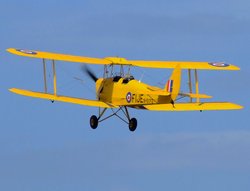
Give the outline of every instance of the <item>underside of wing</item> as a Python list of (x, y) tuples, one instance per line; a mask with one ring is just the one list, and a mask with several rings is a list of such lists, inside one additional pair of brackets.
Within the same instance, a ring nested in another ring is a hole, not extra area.
[(95, 100), (90, 100), (86, 99), (78, 98), (63, 96), (38, 92), (36, 92), (25, 90), (14, 88), (8, 90), (12, 91), (11, 92), (25, 96), (27, 96), (37, 98), (45, 99), (53, 101), (57, 101), (71, 103), (81, 105), (92, 106), (97, 107), (108, 108), (112, 108), (116, 107), (116, 106), (103, 102)]
[(178, 64), (179, 65), (181, 69), (192, 69), (211, 70), (239, 70), (240, 68), (236, 66), (222, 62), (203, 62), (185, 61), (151, 61), (135, 60), (131, 60), (128, 62), (132, 65), (141, 67), (156, 68), (176, 68)]
[(91, 64), (111, 64), (111, 61), (110, 61), (106, 59), (94, 58), (88, 57), (78, 56), (63, 54), (54, 53), (37, 51), (20, 49), (10, 48), (6, 50), (13, 54), (20, 55), (18, 56), (23, 56), (35, 58), (47, 59), (52, 60), (56, 60), (70, 62), (88, 63)]
[(149, 105), (145, 105), (142, 107), (140, 107), (140, 109), (144, 109), (158, 111), (194, 111), (213, 110), (233, 110), (242, 109), (243, 107), (239, 105), (233, 103), (227, 102), (205, 102), (201, 103), (175, 103), (174, 105), (170, 104), (159, 104)]
[(205, 62), (183, 61), (156, 61), (134, 60), (128, 60), (124, 58), (116, 57), (96, 58), (80, 56), (69, 55), (67, 54), (62, 54), (46, 52), (29, 50), (12, 48), (7, 49), (7, 51), (15, 55), (37, 58), (64, 61), (71, 62), (75, 62), (92, 64), (111, 65), (109, 64), (118, 65), (127, 65), (140, 67), (153, 68), (177, 68), (177, 64), (181, 69), (191, 69), (212, 70), (239, 70), (240, 68), (236, 66), (222, 62)]

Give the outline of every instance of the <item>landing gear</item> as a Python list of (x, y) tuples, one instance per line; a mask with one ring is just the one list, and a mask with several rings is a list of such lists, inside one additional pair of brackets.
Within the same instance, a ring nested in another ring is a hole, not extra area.
[[(126, 106), (122, 106), (124, 107), (119, 107), (119, 109), (115, 110), (112, 108), (111, 107), (112, 113), (112, 114), (104, 118), (102, 118), (102, 117), (107, 109), (107, 108), (102, 109), (104, 110), (99, 109), (99, 117), (92, 115), (90, 119), (90, 125), (92, 129), (96, 129), (99, 123), (113, 116), (115, 116), (122, 120), (123, 121), (128, 124), (130, 132), (131, 131), (135, 131), (137, 127), (137, 122), (136, 118), (130, 118), (128, 110)], [(123, 118), (119, 115), (118, 114), (119, 111), (123, 111), (121, 112), (125, 115), (126, 119)]]
[(133, 118), (129, 120), (129, 130), (133, 132), (134, 131), (136, 130), (137, 126), (137, 122), (136, 118)]
[(96, 129), (98, 125), (98, 118), (94, 115), (92, 115), (90, 119), (90, 125), (92, 129)]

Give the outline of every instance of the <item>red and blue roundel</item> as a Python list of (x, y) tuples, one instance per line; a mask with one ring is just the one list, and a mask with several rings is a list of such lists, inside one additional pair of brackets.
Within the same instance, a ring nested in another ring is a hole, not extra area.
[(37, 53), (33, 51), (20, 49), (15, 49), (18, 51), (26, 54), (30, 54), (34, 55), (37, 54)]
[(126, 100), (129, 104), (130, 103), (132, 99), (132, 95), (131, 92), (128, 92), (126, 96)]
[(216, 67), (226, 67), (230, 66), (230, 65), (223, 62), (212, 62), (210, 63), (209, 64)]

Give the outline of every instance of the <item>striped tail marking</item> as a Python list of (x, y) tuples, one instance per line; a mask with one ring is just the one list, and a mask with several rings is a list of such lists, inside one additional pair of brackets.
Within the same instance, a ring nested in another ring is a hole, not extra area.
[(167, 85), (167, 92), (172, 93), (173, 89), (173, 86), (174, 80), (168, 80)]

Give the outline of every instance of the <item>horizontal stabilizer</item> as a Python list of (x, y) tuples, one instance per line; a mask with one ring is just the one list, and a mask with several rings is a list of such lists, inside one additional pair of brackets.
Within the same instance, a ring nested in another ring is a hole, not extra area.
[(211, 98), (213, 97), (205, 94), (199, 94), (185, 93), (179, 93), (180, 96), (188, 97), (192, 98), (207, 99)]
[(201, 103), (175, 103), (174, 105), (170, 104), (160, 104), (148, 105), (144, 105), (143, 108), (148, 110), (163, 111), (194, 111), (213, 110), (233, 110), (242, 109), (243, 107), (239, 105), (233, 103), (227, 102), (205, 102)]
[(62, 96), (51, 94), (36, 92), (25, 90), (14, 88), (9, 89), (11, 92), (25, 96), (27, 96), (37, 98), (45, 99), (53, 101), (57, 101), (71, 103), (81, 105), (91, 106), (98, 107), (106, 108), (110, 108), (117, 107), (110, 104), (95, 100), (90, 100), (79, 98), (70, 97)]

